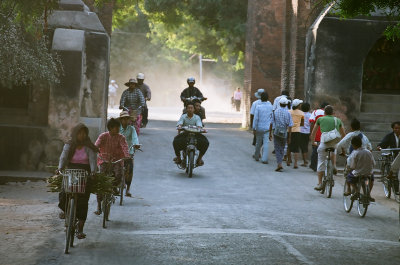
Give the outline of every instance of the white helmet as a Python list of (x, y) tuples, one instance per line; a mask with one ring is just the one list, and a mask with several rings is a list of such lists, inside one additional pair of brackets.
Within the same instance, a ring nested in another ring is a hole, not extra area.
[(116, 81), (115, 80), (111, 80), (111, 83), (116, 83)]
[(144, 74), (142, 73), (138, 73), (137, 75), (137, 79), (139, 79), (144, 80), (145, 78)]

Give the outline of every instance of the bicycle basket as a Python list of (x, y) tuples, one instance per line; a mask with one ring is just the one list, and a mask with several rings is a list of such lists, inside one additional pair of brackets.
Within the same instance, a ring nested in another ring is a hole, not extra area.
[(85, 193), (86, 184), (87, 178), (87, 173), (85, 170), (81, 169), (66, 169), (62, 171), (63, 179), (63, 187), (65, 192), (68, 193)]

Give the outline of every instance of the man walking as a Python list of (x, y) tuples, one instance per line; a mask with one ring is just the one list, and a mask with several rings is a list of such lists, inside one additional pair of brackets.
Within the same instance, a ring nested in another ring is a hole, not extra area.
[(242, 96), (242, 91), (241, 93), (240, 88), (237, 88), (237, 91), (234, 92), (234, 100), (237, 113), (238, 112), (240, 111), (240, 108)]
[(277, 161), (277, 167), (274, 171), (281, 172), (283, 169), (282, 164), (284, 153), (286, 143), (290, 144), (291, 134), (291, 128), (293, 124), (292, 118), (287, 108), (288, 100), (286, 97), (282, 97), (279, 101), (279, 106), (273, 113), (272, 118), (272, 122), (270, 126), (269, 135), (269, 140), (272, 141), (272, 129), (274, 128), (273, 134), (274, 142), (275, 153)]
[(261, 102), (256, 108), (253, 123), (253, 130), (256, 135), (256, 144), (254, 157), (257, 162), (260, 157), (260, 149), (263, 144), (263, 151), (262, 155), (261, 160), (263, 164), (268, 164), (268, 133), (270, 129), (270, 125), (272, 120), (272, 104), (268, 100), (268, 94), (264, 91), (261, 95)]

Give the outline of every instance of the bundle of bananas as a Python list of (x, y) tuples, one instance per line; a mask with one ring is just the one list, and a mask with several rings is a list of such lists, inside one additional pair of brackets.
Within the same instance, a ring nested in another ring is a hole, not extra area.
[(63, 177), (62, 175), (55, 175), (47, 179), (47, 183), (49, 184), (46, 186), (50, 188), (49, 192), (61, 192), (62, 189)]
[(91, 192), (94, 193), (98, 194), (111, 193), (113, 192), (113, 185), (114, 177), (111, 175), (110, 175), (103, 173), (96, 173), (92, 180), (91, 181)]

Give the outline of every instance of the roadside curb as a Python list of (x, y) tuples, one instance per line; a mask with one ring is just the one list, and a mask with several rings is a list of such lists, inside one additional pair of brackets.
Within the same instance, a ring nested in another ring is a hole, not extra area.
[(9, 182), (16, 182), (37, 181), (41, 181), (45, 180), (52, 175), (51, 173), (47, 172), (27, 171), (0, 171), (0, 185), (3, 185)]

